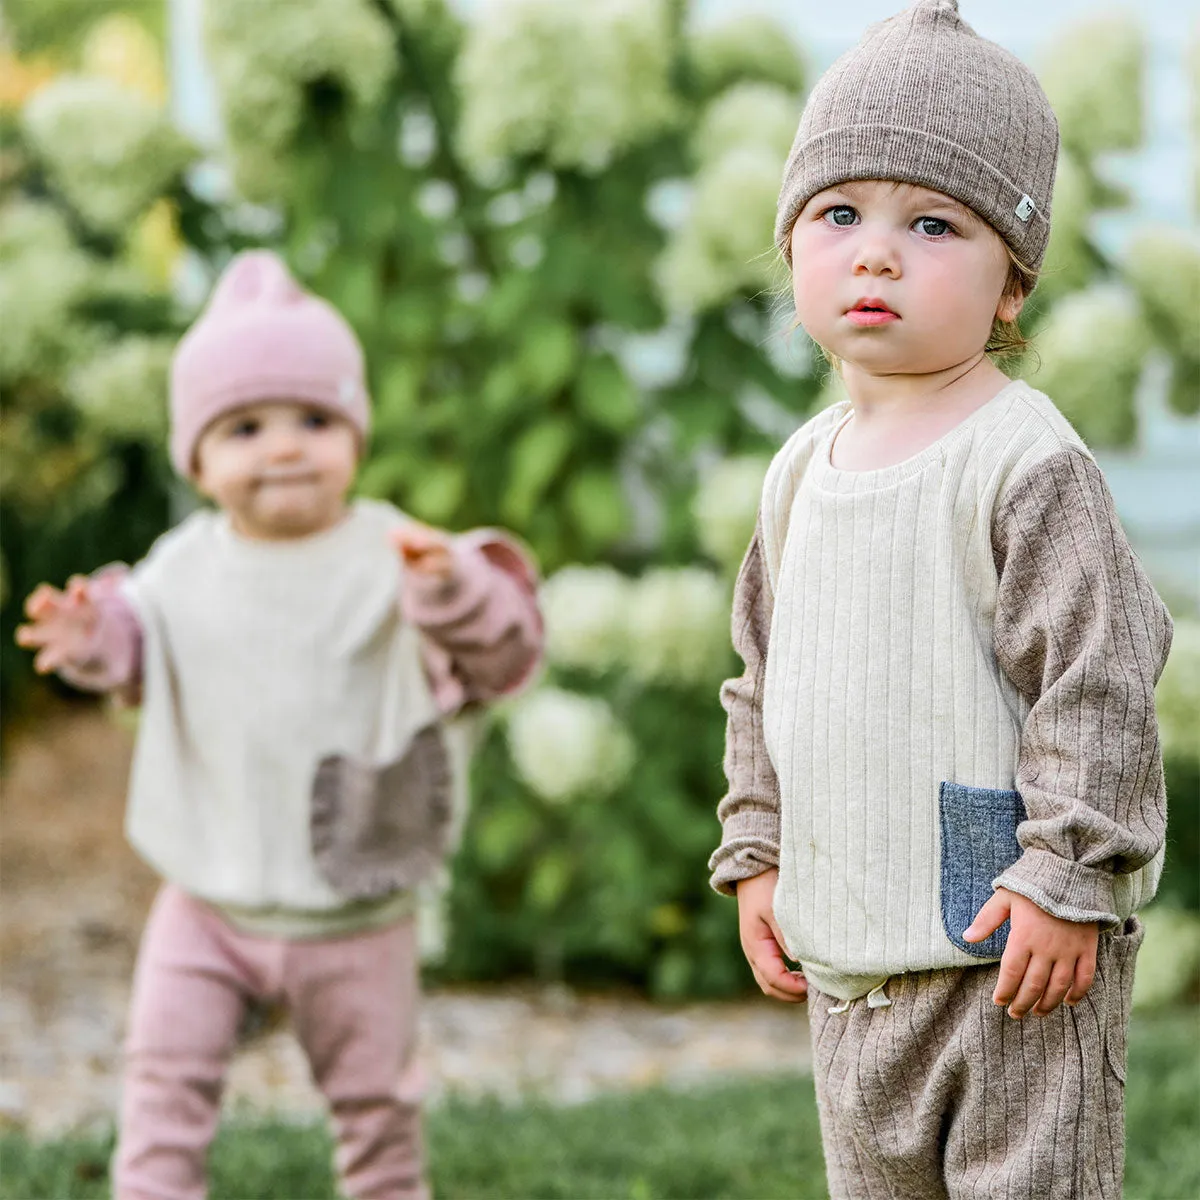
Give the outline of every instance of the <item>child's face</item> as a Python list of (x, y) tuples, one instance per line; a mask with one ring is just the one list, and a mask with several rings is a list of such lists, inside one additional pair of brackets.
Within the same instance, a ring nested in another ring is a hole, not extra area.
[(301, 402), (273, 401), (251, 404), (220, 416), (204, 431), (197, 446), (195, 483), (199, 490), (230, 515), (234, 528), (245, 536), (269, 541), (312, 535), (337, 523), (345, 513), (345, 498), (353, 478), (358, 459), (358, 439), (354, 427), (344, 419)]
[[(983, 351), (996, 317), (1014, 320), (1022, 304), (1021, 297), (1003, 296), (1010, 263), (1002, 239), (991, 227), (954, 199), (924, 187), (874, 180), (843, 183), (815, 195), (802, 210), (792, 231), (793, 290), (799, 321), (814, 340), (841, 359), (872, 374), (929, 374), (962, 364)], [(883, 302), (892, 314), (855, 311), (865, 302)]]

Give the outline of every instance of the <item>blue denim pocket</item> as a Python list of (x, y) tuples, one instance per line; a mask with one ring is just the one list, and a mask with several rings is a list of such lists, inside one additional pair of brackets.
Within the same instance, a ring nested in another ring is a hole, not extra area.
[(943, 781), (940, 786), (941, 856), (941, 911), (945, 931), (952, 944), (974, 957), (994, 959), (1002, 955), (1010, 929), (1008, 921), (981, 943), (966, 943), (961, 935), (993, 892), (992, 881), (1020, 857), (1021, 852), (1016, 835), (1017, 825), (1027, 817), (1019, 792), (966, 786)]

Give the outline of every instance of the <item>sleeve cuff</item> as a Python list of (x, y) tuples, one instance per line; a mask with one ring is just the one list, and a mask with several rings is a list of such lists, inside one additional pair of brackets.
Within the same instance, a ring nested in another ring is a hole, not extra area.
[(993, 888), (1001, 887), (1026, 897), (1051, 915), (1067, 921), (1110, 925), (1118, 921), (1114, 898), (1114, 877), (1111, 871), (1074, 862), (1042, 849), (1032, 848), (1024, 851), (1020, 859), (993, 881)]
[(448, 579), (432, 578), (410, 570), (404, 574), (402, 608), (407, 619), (420, 626), (444, 626), (456, 624), (468, 616), (482, 604), (488, 593), (491, 564), (480, 549), (457, 539), (451, 544), (453, 571)]
[(767, 870), (778, 866), (779, 858), (778, 846), (762, 839), (740, 838), (722, 844), (711, 857), (708, 865), (711, 872), (710, 886), (721, 895), (735, 896), (737, 883), (744, 879), (755, 877)]

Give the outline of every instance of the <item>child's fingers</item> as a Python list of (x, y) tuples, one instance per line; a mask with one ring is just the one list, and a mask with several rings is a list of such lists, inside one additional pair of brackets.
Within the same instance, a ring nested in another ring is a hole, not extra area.
[(807, 993), (807, 983), (802, 974), (788, 969), (780, 956), (767, 955), (756, 958), (751, 964), (756, 980), (764, 994), (776, 999), (794, 1003), (803, 1000)]
[(41, 674), (48, 674), (58, 669), (67, 660), (67, 655), (57, 645), (49, 645), (43, 649), (34, 657), (34, 670)]
[(32, 620), (42, 619), (57, 607), (62, 594), (59, 590), (51, 585), (43, 583), (37, 586), (25, 601), (25, 614)]
[(1007, 1007), (1016, 996), (1026, 971), (1031, 956), (1029, 951), (1020, 949), (1010, 940), (1002, 956), (999, 976), (993, 996), (995, 1005)]
[(1057, 962), (1054, 966), (1044, 993), (1033, 1009), (1035, 1015), (1047, 1015), (1060, 1005), (1069, 993), (1075, 976), (1075, 962), (1071, 960)]
[(39, 624), (19, 625), (14, 633), (14, 639), (19, 646), (31, 649), (40, 647), (46, 644), (53, 635), (44, 625)]
[(1019, 1020), (1031, 1010), (1042, 998), (1050, 980), (1053, 963), (1043, 958), (1035, 957), (1030, 960), (1016, 996), (1008, 1007), (1008, 1016)]
[(1007, 896), (1000, 892), (994, 892), (981, 908), (970, 925), (963, 933), (964, 940), (971, 942), (982, 941), (998, 929), (1010, 915), (1011, 903)]
[(1095, 952), (1079, 957), (1075, 965), (1072, 984), (1066, 996), (1066, 1003), (1070, 1006), (1079, 1003), (1090, 989), (1094, 981), (1096, 966)]

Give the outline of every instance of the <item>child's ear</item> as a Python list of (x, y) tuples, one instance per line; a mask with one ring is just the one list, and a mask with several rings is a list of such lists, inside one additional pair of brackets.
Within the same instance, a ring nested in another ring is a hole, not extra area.
[(1021, 289), (1010, 285), (1006, 288), (999, 301), (996, 312), (996, 318), (1003, 322), (1015, 322), (1023, 308), (1026, 297)]

